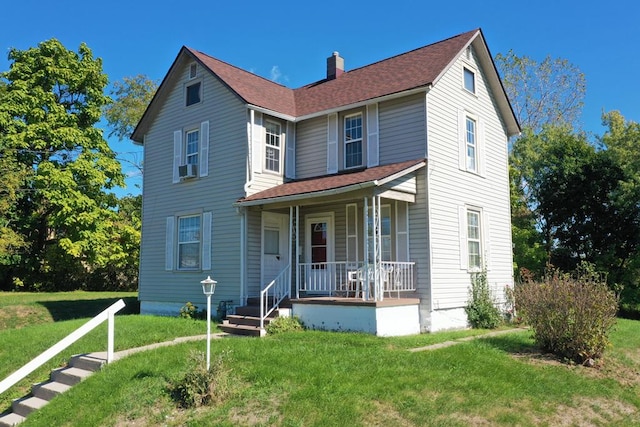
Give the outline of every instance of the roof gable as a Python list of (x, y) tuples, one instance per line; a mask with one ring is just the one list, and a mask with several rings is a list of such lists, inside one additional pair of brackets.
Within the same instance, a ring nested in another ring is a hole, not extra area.
[(131, 137), (135, 141), (140, 143), (167, 92), (170, 81), (174, 78), (178, 65), (187, 59), (197, 61), (244, 102), (249, 105), (296, 119), (384, 97), (434, 85), (456, 60), (466, 47), (472, 44), (480, 54), (482, 67), (489, 72), (489, 83), (498, 101), (498, 107), (505, 121), (509, 135), (517, 134), (520, 129), (481, 31), (477, 29), (359, 68), (345, 72), (335, 79), (323, 80), (295, 89), (291, 89), (193, 49), (183, 47), (171, 67)]

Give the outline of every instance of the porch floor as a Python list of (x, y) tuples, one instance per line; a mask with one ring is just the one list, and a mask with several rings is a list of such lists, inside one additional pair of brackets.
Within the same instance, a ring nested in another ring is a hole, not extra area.
[(404, 306), (411, 305), (416, 305), (420, 303), (420, 299), (416, 298), (398, 298), (388, 297), (381, 301), (366, 301), (359, 298), (354, 298), (330, 296), (307, 296), (309, 297), (294, 298), (290, 299), (291, 303), (299, 304), (320, 305), (360, 306), (381, 308), (386, 307)]

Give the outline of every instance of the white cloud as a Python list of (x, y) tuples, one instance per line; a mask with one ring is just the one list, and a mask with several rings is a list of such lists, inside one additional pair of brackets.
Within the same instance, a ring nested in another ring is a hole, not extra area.
[(282, 76), (282, 74), (278, 66), (277, 65), (273, 65), (275, 66), (272, 66), (270, 74), (270, 79), (275, 82), (279, 82), (279, 80)]

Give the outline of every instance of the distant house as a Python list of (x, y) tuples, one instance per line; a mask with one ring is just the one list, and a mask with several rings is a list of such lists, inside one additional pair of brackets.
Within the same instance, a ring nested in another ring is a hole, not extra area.
[(513, 284), (507, 146), (508, 137), (520, 131), (483, 35), (478, 29), (347, 72), (337, 51), (327, 59), (327, 78), (293, 90), (185, 46), (181, 49), (132, 137), (144, 147), (144, 186), (139, 295), (142, 313), (175, 314), (188, 300), (203, 306), (200, 281), (209, 275), (218, 281), (214, 301), (227, 301), (232, 310), (262, 301), (262, 314), (285, 306), (312, 328), (339, 330), (359, 330), (381, 335), (399, 335), (467, 326), (465, 311), (471, 274), (485, 268), (490, 283), (500, 299), (505, 286)]

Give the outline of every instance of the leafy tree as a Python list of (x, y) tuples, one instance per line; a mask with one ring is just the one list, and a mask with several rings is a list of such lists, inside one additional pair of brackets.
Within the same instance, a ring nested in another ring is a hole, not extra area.
[(125, 77), (120, 81), (114, 83), (110, 94), (114, 98), (114, 102), (106, 106), (104, 110), (104, 114), (111, 129), (109, 136), (115, 136), (120, 140), (130, 137), (149, 104), (154, 96), (158, 86), (156, 82), (143, 75), (138, 75), (134, 77)]
[(113, 236), (118, 218), (116, 197), (107, 190), (125, 184), (121, 167), (96, 125), (109, 98), (103, 93), (108, 78), (102, 71), (102, 60), (93, 58), (92, 51), (82, 43), (77, 53), (66, 49), (57, 39), (51, 39), (27, 50), (10, 49), (10, 69), (0, 75), (6, 87), (0, 94), (0, 136), (4, 153), (10, 153), (22, 169), (29, 172), (22, 180), (15, 204), (15, 220), (9, 227), (29, 245), (21, 252), (19, 260), (0, 270), (0, 287), (10, 288), (15, 276), (30, 286), (59, 289), (82, 286), (87, 273), (122, 257), (122, 246)]
[(517, 56), (511, 49), (506, 55), (498, 54), (495, 59), (502, 78), (503, 84), (522, 128), (529, 128), (536, 132), (541, 130), (544, 125), (566, 125), (576, 128), (578, 123), (586, 90), (585, 75), (575, 66), (565, 59), (546, 57), (541, 63), (527, 56)]

